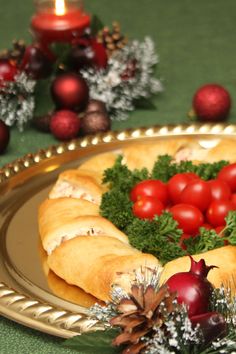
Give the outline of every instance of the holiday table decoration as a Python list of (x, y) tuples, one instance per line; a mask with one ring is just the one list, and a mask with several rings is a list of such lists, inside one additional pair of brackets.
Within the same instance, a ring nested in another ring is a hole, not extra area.
[(41, 48), (39, 44), (32, 44), (34, 45), (30, 45), (25, 49), (20, 66), (20, 70), (25, 72), (29, 77), (36, 80), (43, 79), (49, 76), (52, 70), (52, 63), (51, 61)]
[[(42, 117), (50, 117), (55, 110), (64, 109), (81, 113), (80, 118), (85, 117), (81, 126), (81, 134), (92, 134), (110, 129), (112, 120), (123, 120), (128, 118), (128, 113), (136, 108), (136, 104), (140, 104), (162, 90), (162, 85), (160, 80), (154, 77), (154, 69), (159, 60), (151, 38), (146, 37), (143, 42), (136, 40), (128, 41), (127, 37), (121, 33), (120, 25), (115, 21), (111, 28), (104, 26), (96, 16), (92, 18), (83, 11), (82, 2), (75, 0), (37, 0), (36, 5), (36, 13), (31, 20), (31, 27), (33, 34), (33, 43), (27, 44), (22, 41), (13, 40), (13, 48), (0, 52), (0, 117), (9, 126), (16, 125), (22, 131), (27, 123), (34, 118), (33, 126), (42, 131), (48, 131), (49, 126)], [(95, 100), (105, 105), (105, 109), (90, 113), (87, 109), (88, 101)], [(40, 121), (38, 125), (36, 122), (36, 116)]]
[(50, 127), (50, 123), (52, 116), (53, 115), (49, 113), (41, 116), (34, 117), (33, 122), (32, 122), (34, 127), (38, 130), (42, 132), (49, 133), (51, 131)]
[(88, 103), (89, 95), (89, 89), (87, 84), (85, 80), (81, 76), (74, 74), (65, 74), (59, 76), (52, 82), (51, 91), (52, 97), (55, 103), (57, 108), (62, 108), (71, 109), (78, 112), (84, 111)]
[(121, 51), (115, 51), (113, 55), (109, 57), (106, 69), (98, 71), (94, 68), (90, 68), (86, 70), (81, 70), (81, 74), (89, 84), (90, 92), (90, 97), (100, 100), (105, 102), (112, 119), (122, 120), (127, 119), (127, 112), (134, 110), (136, 102), (140, 99), (149, 97), (153, 94), (162, 91), (162, 86), (161, 82), (153, 77), (153, 67), (159, 62), (154, 48), (154, 44), (150, 37), (146, 37), (143, 42), (135, 40), (126, 45)]
[(62, 140), (69, 140), (76, 137), (78, 135), (80, 124), (80, 120), (78, 116), (74, 112), (67, 110), (59, 110), (54, 113), (51, 118), (50, 123), (50, 129), (52, 133), (57, 139)]
[(111, 122), (110, 118), (106, 112), (102, 111), (92, 111), (86, 113), (81, 120), (81, 131), (83, 135), (92, 134), (99, 132), (105, 132), (111, 129)]
[(34, 114), (35, 105), (34, 92), (36, 81), (30, 78), (23, 72), (22, 72), (14, 76), (14, 81), (0, 80), (0, 116), (3, 121), (9, 126), (16, 125), (20, 131), (23, 131), (25, 124), (30, 120), (31, 120)]
[(219, 121), (224, 120), (228, 117), (230, 111), (231, 105), (231, 98), (229, 92), (222, 86), (218, 84), (206, 84), (198, 89), (193, 98), (193, 110), (192, 115), (196, 115), (199, 120), (204, 121), (215, 122)]
[(1, 120), (0, 121), (0, 154), (3, 153), (7, 146), (9, 142), (10, 136), (10, 134), (8, 126)]
[(10, 62), (6, 60), (2, 59), (0, 62), (0, 87), (4, 85), (4, 81), (14, 81), (14, 77), (15, 77), (18, 71), (16, 65), (14, 65)]
[[(67, 340), (64, 345), (87, 354), (92, 354), (95, 347), (97, 354), (109, 353), (134, 354), (154, 354), (158, 353), (175, 354), (203, 354), (234, 353), (236, 349), (236, 299), (231, 297), (230, 291), (224, 288), (214, 289), (209, 282), (212, 294), (205, 300), (208, 308), (199, 315), (189, 315), (187, 303), (178, 304), (178, 291), (182, 291), (181, 282), (182, 273), (176, 273), (176, 277), (180, 278), (177, 292), (172, 290), (168, 284), (160, 285), (161, 268), (157, 268), (154, 272), (135, 273), (133, 285), (128, 293), (118, 286), (114, 286), (111, 295), (111, 300), (106, 307), (96, 304), (90, 308), (91, 317), (104, 323), (106, 329), (102, 334), (98, 332), (88, 333)], [(189, 283), (189, 294), (191, 298), (191, 288), (195, 291), (194, 284)], [(201, 288), (206, 286), (203, 281), (198, 290), (202, 292)], [(195, 275), (197, 282), (201, 283), (200, 276)]]
[(38, 0), (36, 3), (37, 13), (31, 18), (31, 28), (36, 38), (43, 46), (47, 46), (53, 42), (71, 42), (76, 40), (82, 36), (89, 27), (90, 23), (90, 16), (83, 11), (81, 0)]

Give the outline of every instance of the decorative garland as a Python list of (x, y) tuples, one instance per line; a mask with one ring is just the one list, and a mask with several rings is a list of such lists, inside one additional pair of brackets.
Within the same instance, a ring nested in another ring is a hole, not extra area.
[[(27, 46), (21, 41), (14, 41), (12, 49), (3, 51), (0, 55), (0, 111), (1, 119), (9, 126), (16, 125), (22, 131), (26, 123), (35, 116), (48, 114), (59, 108), (68, 109), (62, 104), (58, 106), (51, 94), (53, 82), (62, 74), (72, 73), (79, 76), (80, 80), (85, 79), (89, 89), (89, 99), (95, 99), (105, 103), (109, 115), (112, 120), (123, 120), (128, 118), (128, 112), (134, 110), (137, 103), (142, 99), (148, 99), (163, 89), (160, 79), (154, 78), (154, 69), (159, 60), (156, 53), (152, 39), (148, 37), (142, 42), (136, 40), (129, 42), (120, 32), (119, 25), (114, 22), (112, 31), (101, 25), (94, 30), (100, 22), (95, 17), (91, 25), (90, 33), (86, 33), (76, 44), (70, 44), (53, 46), (48, 53), (38, 42)], [(82, 110), (72, 104), (69, 109), (78, 113)], [(83, 107), (87, 102), (84, 97)]]
[[(93, 354), (96, 347), (96, 354), (112, 353), (133, 354), (160, 354), (202, 354), (235, 353), (236, 349), (236, 298), (225, 288), (216, 289), (212, 290), (209, 307), (209, 312), (189, 318), (188, 309), (184, 303), (180, 304), (175, 293), (171, 292), (166, 285), (160, 286), (159, 280), (162, 269), (158, 269), (154, 272), (147, 272), (139, 274), (134, 274), (134, 282), (129, 293), (115, 285), (111, 293), (111, 300), (106, 307), (96, 304), (90, 309), (91, 317), (104, 323), (106, 330), (102, 332), (87, 333), (68, 340), (64, 343), (65, 346), (87, 354)], [(180, 276), (184, 273), (176, 273)]]
[(108, 60), (106, 69), (98, 70), (94, 68), (80, 71), (82, 75), (89, 84), (90, 90), (90, 96), (95, 99), (105, 102), (112, 119), (121, 120), (128, 119), (127, 111), (133, 111), (135, 108), (135, 104), (139, 99), (151, 97), (154, 94), (162, 91), (162, 85), (160, 80), (153, 78), (153, 68), (158, 62), (158, 58), (155, 52), (154, 43), (150, 37), (146, 37), (144, 41), (140, 42), (136, 40), (128, 44), (121, 50), (115, 52)]

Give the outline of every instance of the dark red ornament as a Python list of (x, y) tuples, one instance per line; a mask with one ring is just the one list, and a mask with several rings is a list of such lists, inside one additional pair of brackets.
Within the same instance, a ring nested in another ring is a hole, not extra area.
[(79, 44), (72, 46), (71, 50), (68, 56), (69, 65), (76, 71), (86, 68), (91, 67), (92, 65), (92, 61), (93, 53), (91, 49), (91, 47), (87, 47), (86, 45), (82, 44)]
[(8, 145), (10, 137), (10, 134), (8, 126), (1, 120), (0, 121), (0, 154), (3, 153)]
[(92, 39), (91, 42), (91, 47), (93, 51), (94, 55), (93, 58), (93, 62), (96, 67), (100, 69), (102, 68), (106, 68), (108, 60), (108, 59), (105, 47), (95, 39)]
[(67, 110), (62, 110), (55, 112), (52, 116), (50, 123), (50, 129), (53, 135), (59, 140), (66, 141), (74, 138), (78, 136), (78, 134), (80, 127), (80, 119), (75, 112), (74, 112)]
[(87, 38), (83, 38), (78, 41), (76, 45), (73, 45), (70, 52), (68, 57), (69, 63), (73, 69), (77, 70), (81, 70), (83, 68), (95, 66), (99, 69), (107, 67), (107, 62), (108, 60), (105, 48), (102, 44), (97, 42), (95, 39)]
[(198, 315), (197, 315), (190, 317), (193, 327), (200, 326), (204, 340), (205, 344), (210, 343), (218, 338), (220, 338), (226, 335), (227, 331), (227, 324), (225, 319), (223, 315), (217, 312), (209, 312)]
[(197, 117), (202, 121), (208, 121), (213, 122), (227, 119), (230, 110), (231, 104), (231, 98), (229, 92), (223, 87), (217, 84), (208, 84), (199, 88), (195, 94), (193, 98), (193, 109)]
[(91, 99), (88, 104), (86, 110), (85, 114), (86, 113), (89, 113), (97, 111), (107, 113), (107, 111), (105, 103), (99, 100), (93, 99)]
[(80, 76), (75, 74), (70, 73), (68, 74), (64, 74), (57, 77), (53, 82), (51, 87), (51, 91), (52, 97), (57, 107), (62, 109), (66, 109), (73, 110), (79, 112), (84, 111), (88, 103), (89, 97), (89, 89), (87, 84), (85, 80)]
[(0, 87), (1, 85), (1, 81), (14, 81), (16, 76), (18, 72), (18, 68), (13, 64), (10, 61), (3, 59), (1, 60), (0, 61)]
[(41, 115), (43, 116), (34, 117), (33, 122), (34, 127), (38, 130), (46, 133), (50, 132), (50, 124), (52, 116), (52, 115), (48, 113), (49, 114)]
[(21, 70), (25, 71), (27, 75), (36, 80), (45, 78), (49, 76), (52, 70), (52, 63), (39, 46), (35, 44), (36, 45), (31, 45), (26, 48), (20, 68)]
[(84, 135), (91, 134), (95, 134), (101, 132), (105, 132), (111, 129), (111, 121), (107, 113), (105, 112), (97, 111), (93, 111), (95, 112), (90, 112), (85, 114), (83, 118), (81, 120), (81, 130), (83, 134)]
[(129, 80), (135, 77), (135, 76), (137, 69), (137, 61), (136, 59), (132, 59), (127, 62), (127, 65), (124, 71), (121, 75), (122, 80), (125, 81)]

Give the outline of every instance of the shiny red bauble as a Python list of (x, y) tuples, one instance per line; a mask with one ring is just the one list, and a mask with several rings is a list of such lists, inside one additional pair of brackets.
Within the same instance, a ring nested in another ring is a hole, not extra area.
[(217, 84), (207, 84), (198, 89), (193, 98), (193, 108), (196, 115), (201, 121), (208, 121), (212, 122), (226, 119), (229, 113), (231, 105), (231, 98), (229, 92), (223, 87)]
[(51, 91), (52, 97), (57, 107), (57, 108), (64, 109), (74, 110), (75, 111), (80, 112), (84, 111), (88, 103), (89, 97), (89, 89), (87, 84), (85, 80), (80, 76), (72, 73), (67, 73), (69, 74), (64, 74), (57, 77), (53, 82), (51, 87)]
[(15, 79), (16, 74), (17, 76), (18, 71), (17, 67), (9, 61), (7, 60), (2, 60), (4, 59), (0, 60), (0, 87), (1, 85), (1, 81), (14, 81)]
[(108, 58), (104, 46), (95, 39), (92, 39), (91, 42), (91, 47), (93, 51), (94, 55), (92, 61), (93, 59), (93, 63), (97, 68), (101, 69), (102, 68), (106, 68), (108, 60)]
[(105, 47), (94, 38), (81, 38), (76, 45), (73, 45), (70, 52), (68, 57), (70, 65), (76, 70), (80, 70), (87, 67), (95, 67), (99, 69), (106, 68), (108, 59)]
[(77, 137), (80, 127), (80, 119), (77, 115), (77, 114), (71, 111), (67, 110), (62, 110), (55, 112), (52, 116), (50, 122), (50, 129), (53, 135), (59, 140), (66, 141)]
[(1, 120), (0, 121), (0, 154), (4, 152), (8, 145), (10, 137), (10, 134), (8, 126)]
[(26, 48), (21, 65), (20, 69), (24, 71), (29, 76), (33, 79), (36, 80), (45, 78), (49, 76), (52, 70), (52, 63), (46, 55), (39, 46), (35, 45), (31, 45)]

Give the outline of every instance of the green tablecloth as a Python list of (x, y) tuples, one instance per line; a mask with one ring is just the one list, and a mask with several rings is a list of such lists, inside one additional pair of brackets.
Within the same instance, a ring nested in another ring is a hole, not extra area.
[[(163, 80), (165, 91), (153, 100), (157, 108), (151, 110), (139, 109), (132, 113), (127, 121), (113, 123), (112, 129), (122, 129), (131, 127), (148, 126), (155, 124), (180, 123), (187, 122), (187, 113), (191, 105), (191, 100), (194, 93), (199, 86), (206, 83), (214, 82), (222, 84), (230, 91), (233, 101), (236, 101), (236, 87), (235, 68), (236, 58), (235, 35), (236, 26), (235, 22), (236, 2), (232, 0), (177, 0), (137, 0), (87, 0), (84, 5), (88, 12), (98, 15), (109, 26), (113, 20), (118, 20), (121, 24), (121, 30), (131, 38), (143, 39), (147, 34), (151, 36), (155, 42), (160, 61), (157, 73)], [(1, 317), (0, 322), (0, 353), (41, 354), (62, 353), (73, 353), (73, 351), (63, 349), (60, 345), (61, 340), (21, 326)], [(30, 34), (28, 28), (30, 17), (33, 12), (33, 0), (25, 0), (20, 2), (16, 0), (0, 0), (0, 48), (8, 47), (13, 38), (23, 38), (30, 41)], [(0, 156), (0, 167), (22, 155), (56, 143), (55, 139), (50, 135), (42, 134), (28, 127), (22, 134), (15, 129), (11, 130), (11, 141), (5, 154)], [(229, 119), (230, 122), (236, 122), (236, 110), (233, 105)]]

